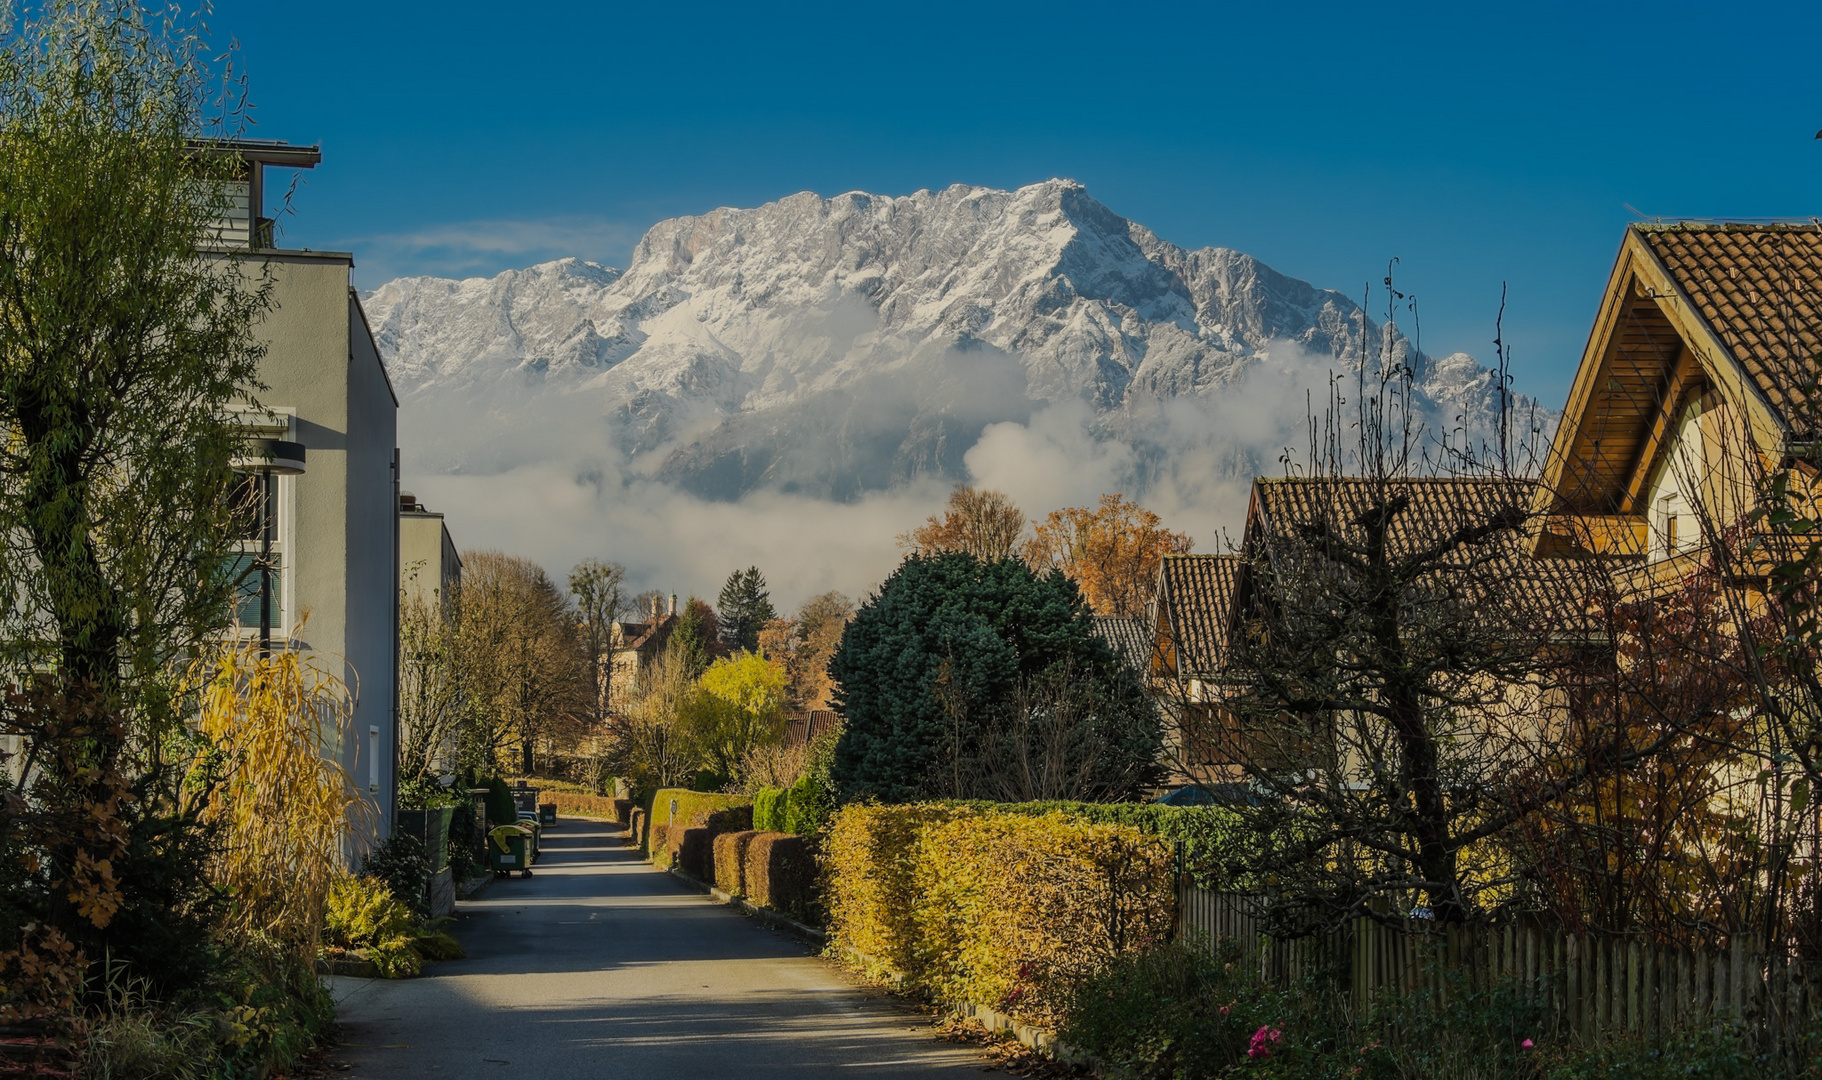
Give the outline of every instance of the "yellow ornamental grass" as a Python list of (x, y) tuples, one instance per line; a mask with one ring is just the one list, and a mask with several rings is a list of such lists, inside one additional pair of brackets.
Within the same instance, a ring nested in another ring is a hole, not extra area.
[(273, 939), (303, 958), (314, 958), (321, 936), (325, 901), (331, 884), (341, 870), (345, 844), (354, 825), (373, 811), (332, 756), (348, 725), (353, 707), (345, 684), (292, 650), (279, 649), (262, 658), (255, 643), (227, 645), (196, 673), (201, 687), (200, 727), (213, 749), (196, 765), (199, 773), (216, 781), (201, 816), (223, 828), (224, 840), (211, 874), (235, 898), (230, 931)]
[(984, 1004), (1040, 1024), (1052, 1024), (1069, 989), (1127, 951), (1139, 950), (1170, 936), (1175, 911), (1170, 851), (1164, 843), (1124, 825), (1086, 823), (1060, 812), (1037, 817), (936, 804), (910, 806), (843, 808), (832, 825), (827, 852), (831, 923), (838, 944), (856, 954), (861, 966), (888, 967), (941, 1002)]

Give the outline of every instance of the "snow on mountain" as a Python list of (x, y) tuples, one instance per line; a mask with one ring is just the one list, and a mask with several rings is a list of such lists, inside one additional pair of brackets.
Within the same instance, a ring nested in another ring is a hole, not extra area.
[[(1081, 407), (1090, 437), (1129, 448), (1131, 472), (1155, 471), (1174, 444), (1161, 432), (1183, 421), (1182, 403), (1218, 406), (1289, 355), (1345, 369), (1379, 345), (1378, 329), (1347, 297), (1280, 274), (1246, 254), (1222, 248), (1183, 250), (1110, 211), (1072, 180), (1053, 180), (1008, 191), (959, 185), (900, 197), (798, 194), (754, 209), (727, 209), (660, 222), (643, 236), (625, 272), (568, 258), (484, 279), (400, 278), (362, 298), (407, 411), (479, 410), (497, 430), (596, 422), (642, 474), (721, 500), (768, 488), (842, 500), (921, 478), (965, 476), (966, 458), (992, 424), (1027, 424), (1042, 409)], [(1469, 356), (1415, 359), (1418, 388), (1436, 417), (1484, 429), (1495, 398), (1494, 376)], [(511, 442), (444, 431), (427, 437), (428, 467), (453, 471), (504, 467)], [(1218, 430), (1205, 435), (1238, 473), (1271, 468), (1272, 441), (1224, 447)]]

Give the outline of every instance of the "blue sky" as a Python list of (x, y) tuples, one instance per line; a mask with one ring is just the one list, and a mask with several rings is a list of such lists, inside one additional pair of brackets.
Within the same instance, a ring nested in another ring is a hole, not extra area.
[(1753, 218), (1822, 215), (1821, 5), (1756, 3), (1296, 4), (743, 4), (219, 2), (212, 23), (218, 39), (239, 39), (263, 137), (322, 143), (325, 159), (300, 192), (287, 243), (354, 250), (363, 288), (400, 273), (482, 274), (570, 253), (622, 266), (641, 231), (663, 217), (759, 203), (800, 191), (898, 193), (959, 182), (1008, 187), (1061, 175), (1079, 180), (1102, 202), (1180, 245), (1237, 247), (1287, 274), (1357, 295), (1397, 256), (1401, 287), (1419, 296), (1426, 352), (1464, 350), (1488, 360), (1502, 282), (1511, 289), (1505, 324), (1520, 388), (1560, 404), (1631, 206), (1647, 216)]

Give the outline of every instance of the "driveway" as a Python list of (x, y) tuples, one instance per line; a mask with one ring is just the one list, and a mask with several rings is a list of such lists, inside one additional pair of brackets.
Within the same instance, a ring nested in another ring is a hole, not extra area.
[(459, 904), (454, 932), (469, 953), (465, 960), (429, 964), (420, 978), (399, 981), (332, 979), (345, 1044), (330, 1059), (348, 1064), (345, 1077), (409, 1077), (654, 1080), (677, 1078), (978, 1076), (985, 1064), (973, 1050), (934, 1040), (924, 1017), (858, 984), (797, 940), (712, 901), (641, 861), (616, 826), (571, 819), (545, 831), (544, 852), (531, 879), (496, 880), (480, 899)]

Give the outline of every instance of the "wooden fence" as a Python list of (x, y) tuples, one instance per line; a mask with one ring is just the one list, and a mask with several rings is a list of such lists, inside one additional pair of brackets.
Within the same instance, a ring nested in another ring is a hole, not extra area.
[(1330, 934), (1288, 941), (1273, 940), (1263, 933), (1258, 898), (1244, 894), (1213, 892), (1182, 883), (1178, 887), (1178, 935), (1234, 942), (1265, 983), (1283, 986), (1319, 972), (1333, 972), (1355, 1002), (1368, 1003), (1378, 994), (1429, 991), (1444, 996), (1513, 979), (1542, 997), (1555, 1027), (1593, 1041), (1625, 1036), (1654, 1037), (1674, 1030), (1720, 1025), (1734, 1029), (1764, 1051), (1795, 1050), (1798, 1036), (1815, 1031), (1822, 1020), (1822, 971), (1774, 956), (1740, 938), (1716, 947), (1667, 946), (1638, 939), (1567, 933), (1540, 925), (1443, 927), (1417, 920), (1395, 925), (1360, 916)]

